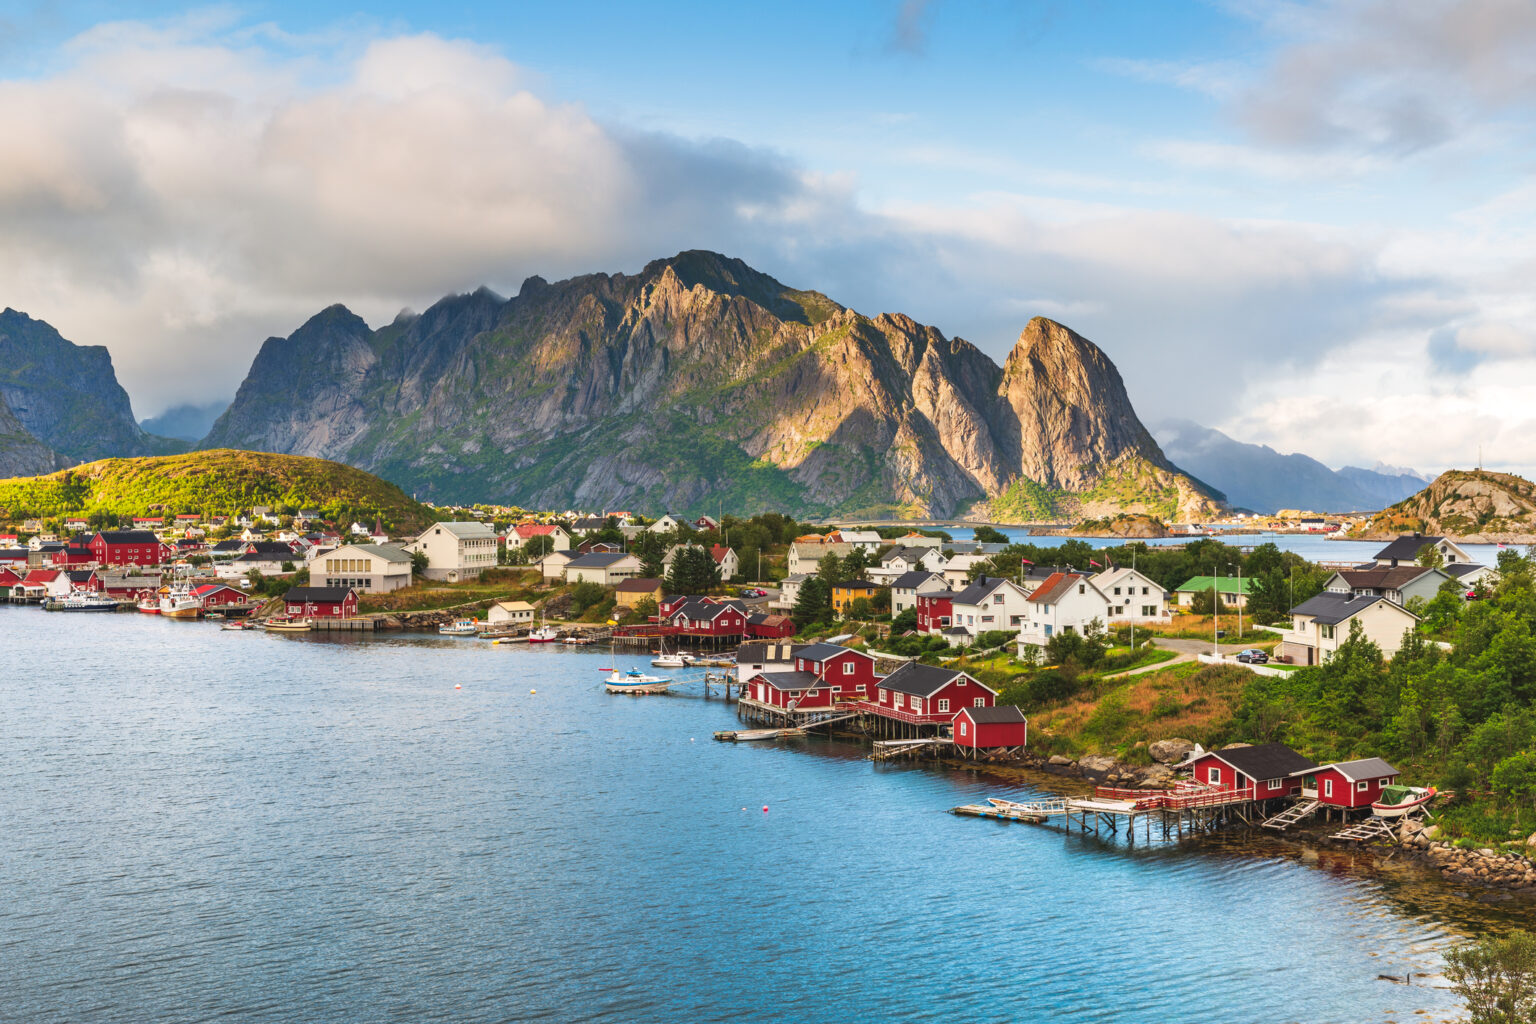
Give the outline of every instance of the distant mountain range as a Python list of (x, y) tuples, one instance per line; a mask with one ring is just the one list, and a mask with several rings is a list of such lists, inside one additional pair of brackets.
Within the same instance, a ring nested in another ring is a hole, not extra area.
[(200, 405), (190, 404), (178, 405), (156, 416), (144, 419), (140, 423), (141, 428), (148, 433), (191, 443), (196, 443), (206, 436), (216, 420), (230, 406), (228, 399)]
[(1420, 491), (1429, 480), (1413, 471), (1389, 467), (1366, 469), (1348, 466), (1336, 471), (1303, 454), (1282, 454), (1267, 446), (1236, 441), (1223, 433), (1186, 420), (1166, 420), (1153, 429), (1169, 459), (1226, 494), (1231, 506), (1268, 514), (1286, 508), (1338, 513), (1380, 510)]
[(1009, 520), (1149, 512), (1168, 518), (1203, 518), (1218, 509), (1217, 496), (1171, 464), (1135, 415), (1118, 372), (1100, 349), (1059, 323), (1033, 319), (1001, 368), (971, 344), (899, 315), (863, 316), (814, 291), (794, 290), (732, 258), (694, 250), (648, 264), (638, 275), (592, 274), (552, 284), (534, 276), (508, 301), (486, 290), (445, 298), (420, 315), (404, 315), (376, 330), (341, 305), (321, 311), (289, 337), (267, 339), (233, 402), (201, 444), (313, 455), (360, 466), (437, 501), (502, 500), (533, 507), (626, 507), (641, 510), (777, 509), (803, 516), (822, 514), (952, 516), (968, 511)]

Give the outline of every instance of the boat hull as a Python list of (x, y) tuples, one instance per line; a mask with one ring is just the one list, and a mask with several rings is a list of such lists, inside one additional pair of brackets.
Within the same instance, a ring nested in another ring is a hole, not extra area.
[(655, 695), (667, 693), (670, 682), (632, 685), (616, 684), (606, 684), (607, 693), (616, 694), (643, 695)]
[(1430, 788), (1422, 793), (1412, 800), (1401, 803), (1388, 805), (1373, 803), (1371, 807), (1374, 816), (1382, 818), (1399, 818), (1418, 811), (1434, 799), (1437, 794), (1436, 789)]

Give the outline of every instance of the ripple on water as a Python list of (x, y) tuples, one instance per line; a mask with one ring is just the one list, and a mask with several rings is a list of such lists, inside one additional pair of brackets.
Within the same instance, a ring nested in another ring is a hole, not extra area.
[(774, 745), (707, 742), (735, 719), (723, 702), (686, 695), (643, 701), (609, 699), (592, 681), (610, 653), (516, 650), (432, 637), (268, 637), (126, 615), (81, 622), (0, 606), (0, 664), (32, 666), (0, 679), (6, 741), (1, 747), (0, 912), (0, 1019), (329, 1021), (339, 1019), (439, 1021), (571, 1020), (1362, 1021), (1455, 1008), (1447, 992), (1382, 984), (1377, 973), (1438, 972), (1440, 949), (1469, 929), (1527, 919), (1526, 904), (1484, 907), (1422, 883), (1337, 861), (1318, 871), (1287, 847), (1216, 838), (1191, 845), (1114, 841), (953, 817), (947, 808), (994, 794), (1034, 795), (1031, 786), (978, 773), (870, 764), (857, 744), (812, 740)]

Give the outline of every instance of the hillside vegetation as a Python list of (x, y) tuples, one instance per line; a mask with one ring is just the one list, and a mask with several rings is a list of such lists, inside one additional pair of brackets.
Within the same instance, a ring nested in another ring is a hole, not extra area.
[(1409, 531), (1479, 542), (1529, 543), (1536, 540), (1536, 484), (1517, 475), (1480, 470), (1448, 470), (1420, 492), (1376, 514), (1356, 535), (1368, 539), (1386, 539)]
[(433, 519), (429, 509), (411, 499), (400, 488), (363, 471), (322, 459), (223, 449), (169, 456), (101, 460), (42, 476), (0, 480), (0, 519), (47, 518), (68, 514), (144, 515), (156, 507), (168, 515), (192, 512), (208, 515), (230, 515), (255, 505), (314, 509), (333, 519), (378, 518), (394, 531), (421, 527)]

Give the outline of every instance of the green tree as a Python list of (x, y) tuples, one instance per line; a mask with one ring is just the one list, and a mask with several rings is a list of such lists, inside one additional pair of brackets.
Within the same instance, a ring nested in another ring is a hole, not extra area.
[(1417, 564), (1425, 568), (1434, 569), (1442, 569), (1445, 563), (1443, 553), (1433, 544), (1425, 544), (1418, 551), (1416, 557)]
[(987, 525), (982, 525), (975, 528), (973, 532), (975, 541), (979, 543), (1008, 544), (1010, 539), (999, 530)]
[(1456, 948), (1445, 954), (1445, 974), (1454, 989), (1466, 1003), (1471, 1024), (1528, 1024), (1536, 1019), (1536, 938), (1524, 931), (1516, 931), (1502, 937), (1490, 937), (1473, 944)]
[(846, 617), (860, 621), (868, 621), (872, 616), (873, 609), (869, 598), (860, 597), (854, 599), (848, 606)]
[(640, 575), (645, 578), (656, 579), (661, 578), (664, 574), (663, 562), (667, 549), (664, 539), (659, 535), (647, 531), (638, 535), (633, 544), (631, 550), (641, 561)]
[(606, 592), (602, 585), (592, 581), (582, 581), (573, 587), (571, 593), (571, 611), (573, 615), (579, 616), (589, 608), (601, 602)]
[(807, 578), (800, 586), (793, 612), (793, 620), (802, 628), (812, 623), (828, 621), (832, 616), (830, 600), (831, 585), (818, 575)]
[(706, 549), (696, 545), (685, 545), (677, 550), (665, 581), (666, 589), (673, 594), (707, 594), (719, 589), (721, 582), (721, 569)]
[(522, 549), (526, 559), (530, 562), (539, 560), (554, 550), (554, 538), (549, 535), (537, 535), (527, 539)]
[(834, 553), (828, 553), (819, 560), (816, 576), (830, 586), (841, 583), (847, 582), (852, 578), (843, 559)]
[(1502, 759), (1494, 768), (1490, 780), (1494, 791), (1509, 800), (1510, 804), (1518, 810), (1536, 798), (1536, 752), (1525, 750)]
[(412, 571), (415, 576), (420, 576), (424, 575), (429, 566), (429, 559), (427, 553), (419, 550), (411, 553), (411, 559)]
[(1190, 603), (1190, 611), (1196, 615), (1210, 615), (1214, 612), (1216, 590), (1214, 584), (1211, 588), (1195, 592)]
[(893, 617), (891, 625), (891, 635), (897, 635), (915, 630), (917, 626), (917, 614), (915, 608), (908, 608)]

